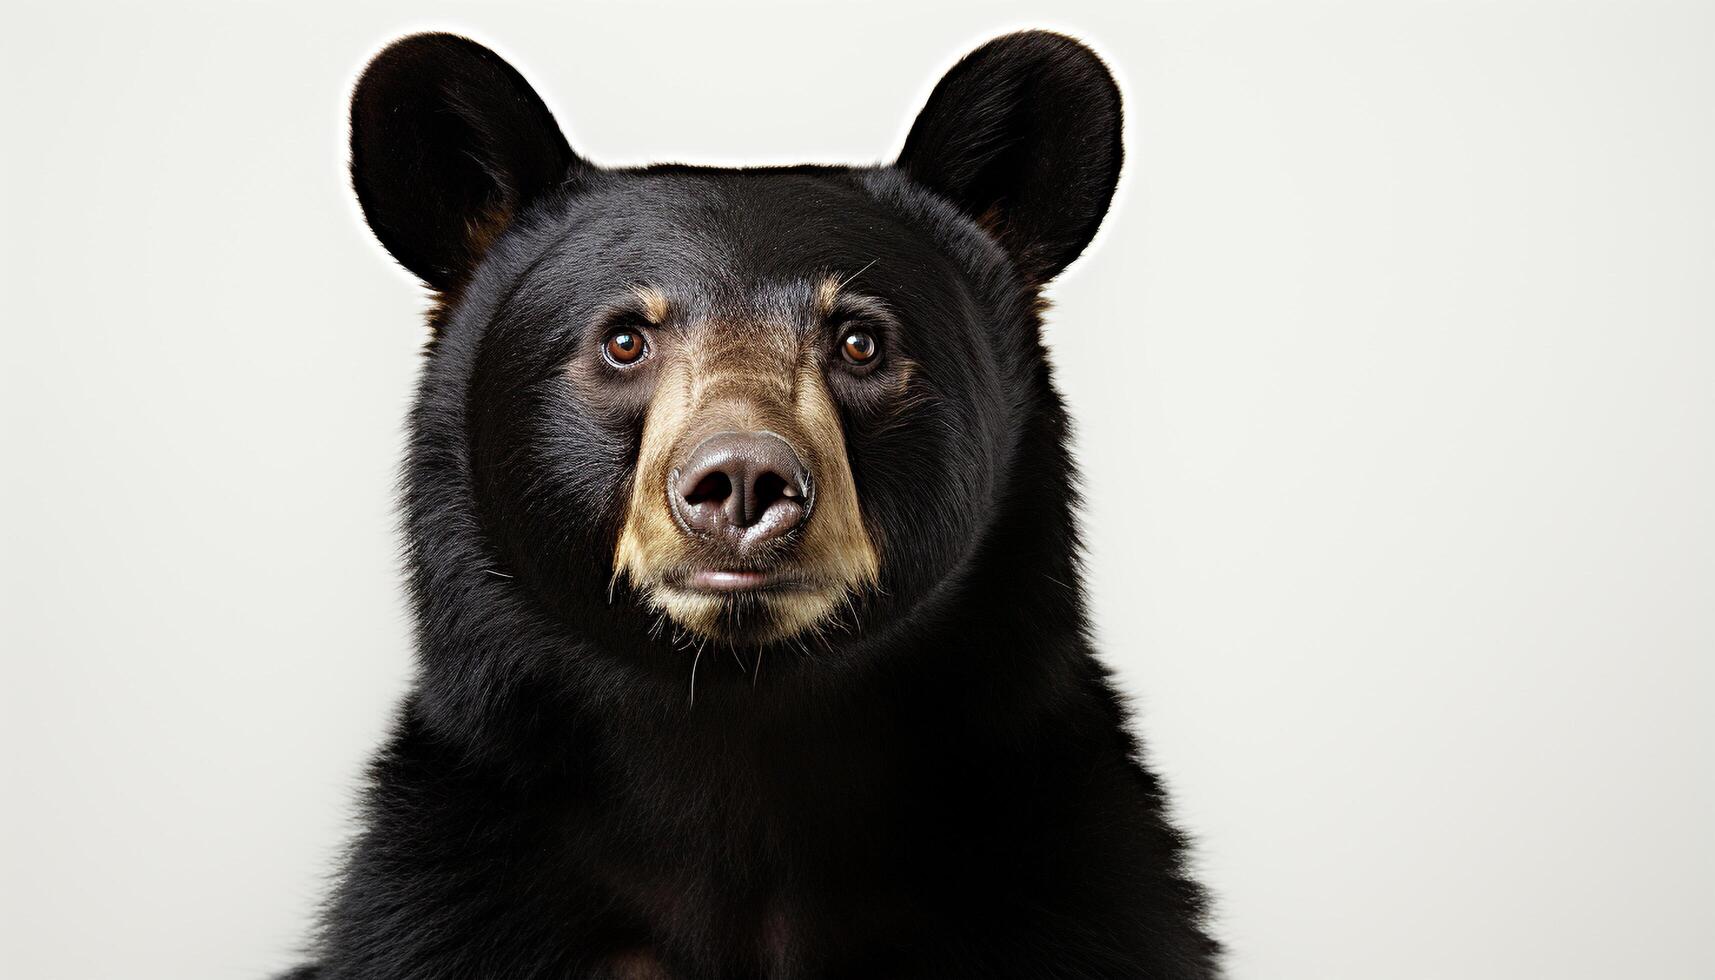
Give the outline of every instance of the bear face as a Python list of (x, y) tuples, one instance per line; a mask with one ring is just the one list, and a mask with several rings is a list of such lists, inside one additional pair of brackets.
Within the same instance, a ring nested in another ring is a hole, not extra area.
[[(508, 564), (525, 569), (538, 593), (574, 592), (630, 600), (700, 638), (759, 643), (815, 630), (830, 635), (858, 629), (881, 596), (912, 598), (945, 573), (975, 535), (995, 491), (991, 460), (1005, 457), (1004, 403), (1001, 361), (1009, 343), (987, 329), (970, 275), (847, 171), (752, 175), (675, 171), (603, 175), (542, 215), (499, 274), (515, 288), (487, 324), (474, 384), (512, 397), (473, 399), (473, 461), (508, 545)], [(600, 530), (581, 541), (566, 540), (567, 526)]]
[(1084, 248), (1108, 206), (1120, 164), (1118, 93), (1102, 64), (1077, 41), (1033, 32), (995, 40), (965, 59), (937, 86), (894, 166), (725, 169), (679, 166), (603, 169), (576, 156), (540, 98), (512, 68), (473, 41), (423, 34), (393, 44), (367, 70), (353, 98), (353, 186), (380, 241), (441, 296), (432, 355), (417, 439), (462, 459), (457, 481), (468, 496), (460, 508), (482, 525), (484, 559), (552, 621), (583, 634), (758, 647), (777, 642), (835, 644), (902, 627), (925, 599), (954, 581), (1032, 460), (1017, 457), (1030, 414), (1059, 409), (1033, 399), (1046, 368), (1037, 334), (1036, 291)]

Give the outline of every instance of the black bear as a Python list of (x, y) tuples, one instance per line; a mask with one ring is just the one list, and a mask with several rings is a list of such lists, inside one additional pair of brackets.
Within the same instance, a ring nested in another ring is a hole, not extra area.
[(578, 157), (527, 81), (486, 47), (446, 33), (405, 37), (373, 59), (351, 103), (351, 177), (365, 217), (384, 247), (436, 293), (432, 339), (412, 417), (403, 506), (420, 670), (390, 740), (372, 766), (360, 828), (326, 909), (304, 978), (1211, 977), (1219, 959), (1157, 780), (1140, 762), (1124, 708), (1087, 638), (1067, 419), (1040, 341), (1041, 289), (1087, 246), (1109, 206), (1121, 165), (1120, 93), (1100, 59), (1072, 38), (1033, 31), (995, 39), (964, 58), (938, 83), (893, 165), (607, 169)]

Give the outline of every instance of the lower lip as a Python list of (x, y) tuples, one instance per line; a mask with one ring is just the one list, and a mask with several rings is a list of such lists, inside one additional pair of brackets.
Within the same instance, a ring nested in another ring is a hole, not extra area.
[(736, 592), (749, 591), (761, 588), (769, 584), (770, 578), (766, 573), (751, 571), (706, 570), (698, 570), (690, 576), (686, 583), (693, 589), (715, 592)]

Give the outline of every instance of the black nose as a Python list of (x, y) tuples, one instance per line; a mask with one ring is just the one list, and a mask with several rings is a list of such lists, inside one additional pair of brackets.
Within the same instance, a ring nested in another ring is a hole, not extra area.
[(707, 437), (692, 450), (681, 467), (672, 473), (669, 490), (678, 515), (689, 529), (700, 534), (732, 538), (735, 544), (750, 545), (782, 535), (801, 525), (808, 516), (811, 502), (811, 473), (786, 441), (774, 433), (727, 431)]

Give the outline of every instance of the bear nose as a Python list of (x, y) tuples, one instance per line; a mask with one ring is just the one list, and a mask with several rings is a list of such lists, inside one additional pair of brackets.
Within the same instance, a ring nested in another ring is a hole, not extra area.
[(811, 501), (811, 480), (809, 471), (783, 437), (767, 431), (740, 432), (732, 431), (713, 434), (697, 445), (669, 481), (675, 509), (688, 529), (704, 535), (733, 538), (735, 544), (750, 545), (784, 535), (807, 520)]

